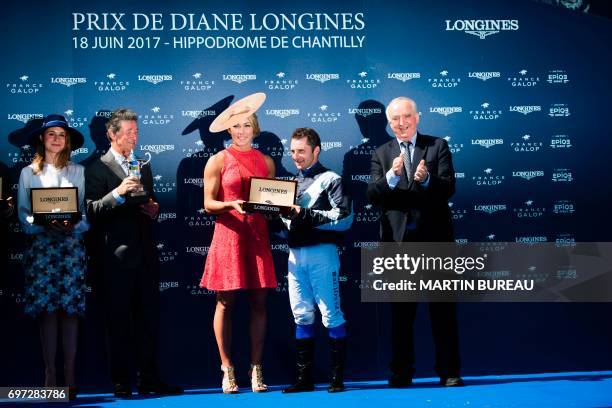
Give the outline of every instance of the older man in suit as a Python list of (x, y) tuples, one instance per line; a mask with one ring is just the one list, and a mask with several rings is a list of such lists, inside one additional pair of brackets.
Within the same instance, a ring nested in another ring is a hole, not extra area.
[[(371, 176), (367, 192), (369, 202), (380, 207), (382, 212), (380, 219), (382, 242), (452, 242), (454, 237), (448, 200), (455, 192), (455, 177), (451, 154), (445, 139), (422, 134), (417, 131), (419, 119), (416, 103), (411, 99), (399, 96), (390, 102), (386, 110), (387, 119), (395, 138), (377, 148), (371, 157)], [(440, 378), (441, 385), (448, 386), (464, 385), (460, 375), (460, 363), (456, 303), (429, 303), (430, 317), (436, 353), (435, 369)], [(417, 303), (391, 303), (392, 345), (391, 375), (388, 386), (397, 388), (411, 385), (414, 372), (413, 325), (416, 314)]]
[[(140, 178), (128, 176), (130, 163), (138, 138), (137, 114), (127, 109), (119, 109), (113, 112), (107, 124), (107, 135), (111, 144), (107, 153), (86, 167), (86, 199), (88, 216), (102, 236), (105, 247), (99, 254), (104, 276), (102, 280), (105, 302), (111, 374), (115, 395), (119, 397), (131, 397), (130, 376), (130, 356), (135, 349), (138, 369), (138, 393), (143, 394), (174, 394), (182, 392), (181, 388), (163, 383), (159, 377), (157, 363), (159, 309), (159, 266), (153, 235), (153, 220), (157, 215), (159, 207), (153, 195), (138, 199), (132, 197), (132, 193), (143, 189), (152, 194), (153, 189), (151, 165), (142, 165)], [(136, 345), (131, 344), (132, 332)]]

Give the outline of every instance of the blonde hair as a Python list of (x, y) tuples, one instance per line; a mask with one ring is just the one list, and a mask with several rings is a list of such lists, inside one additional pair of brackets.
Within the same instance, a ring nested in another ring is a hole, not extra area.
[[(45, 156), (44, 135), (49, 129), (45, 129), (45, 130), (40, 136), (40, 143), (37, 143), (36, 152), (32, 162), (33, 166), (33, 173), (36, 175), (42, 171), (45, 160)], [(70, 134), (67, 130), (66, 133), (65, 146), (63, 150), (59, 152), (56, 160), (55, 167), (59, 169), (66, 167), (71, 157), (71, 150)]]

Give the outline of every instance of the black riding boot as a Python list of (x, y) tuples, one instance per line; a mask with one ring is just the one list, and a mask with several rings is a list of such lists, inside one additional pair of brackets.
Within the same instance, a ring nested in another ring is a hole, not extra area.
[(295, 383), (287, 388), (283, 389), (282, 393), (292, 393), (310, 391), (314, 390), (313, 374), (314, 354), (315, 339), (313, 338), (296, 339), (296, 348), (297, 356), (296, 361), (297, 375), (297, 379)]
[(331, 354), (331, 369), (332, 367), (330, 386), (329, 384), (328, 391), (329, 393), (344, 391), (344, 371), (346, 359), (346, 337), (341, 338), (330, 338), (329, 342)]

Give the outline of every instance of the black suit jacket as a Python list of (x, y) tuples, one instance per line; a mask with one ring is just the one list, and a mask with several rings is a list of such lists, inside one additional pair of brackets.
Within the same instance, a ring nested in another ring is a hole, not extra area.
[[(111, 192), (127, 177), (120, 165), (115, 160), (109, 148), (107, 153), (90, 164), (85, 171), (85, 194), (88, 218), (93, 223), (95, 228), (102, 236), (102, 241), (105, 247), (102, 252), (104, 267), (116, 270), (126, 268), (155, 268), (157, 264), (157, 255), (152, 233), (153, 223), (150, 217), (142, 213), (138, 204), (128, 202), (118, 205)], [(141, 167), (141, 182), (149, 193), (153, 193), (152, 173), (151, 168), (149, 164)]]
[(429, 186), (425, 188), (415, 181), (408, 181), (404, 171), (400, 177), (400, 181), (394, 189), (389, 188), (386, 178), (386, 174), (392, 166), (393, 160), (400, 155), (399, 144), (395, 138), (377, 148), (372, 155), (370, 180), (367, 191), (368, 198), (371, 203), (381, 208), (380, 228), (382, 242), (399, 242), (403, 241), (407, 223), (411, 218), (417, 222), (417, 241), (430, 242), (454, 241), (454, 237), (450, 210), (448, 206), (448, 199), (455, 193), (455, 177), (451, 154), (447, 142), (443, 139), (418, 133), (412, 164), (412, 174), (414, 174), (419, 162), (424, 159), (430, 175)]

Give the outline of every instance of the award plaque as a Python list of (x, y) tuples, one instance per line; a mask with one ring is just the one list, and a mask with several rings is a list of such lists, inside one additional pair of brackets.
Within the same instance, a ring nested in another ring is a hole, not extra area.
[(31, 206), (35, 224), (47, 224), (54, 220), (61, 221), (67, 220), (74, 224), (81, 219), (81, 214), (78, 209), (78, 191), (77, 187), (60, 187), (58, 188), (31, 188)]
[(294, 204), (297, 191), (297, 182), (270, 178), (255, 177), (251, 177), (250, 181), (248, 202), (243, 204), (243, 209), (248, 212), (258, 212), (266, 214), (275, 214), (286, 215), (290, 213), (292, 204)]

